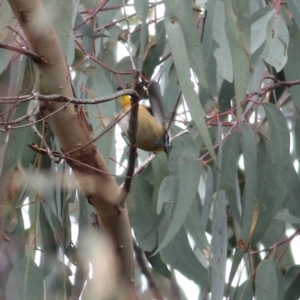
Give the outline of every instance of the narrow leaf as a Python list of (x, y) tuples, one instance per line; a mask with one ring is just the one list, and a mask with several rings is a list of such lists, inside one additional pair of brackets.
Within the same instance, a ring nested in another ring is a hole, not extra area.
[[(164, 247), (172, 240), (182, 226), (186, 218), (194, 200), (195, 196), (198, 191), (198, 187), (200, 179), (200, 165), (196, 156), (192, 155), (195, 154), (190, 149), (195, 149), (194, 143), (192, 139), (189, 135), (183, 136), (180, 142), (176, 142), (179, 146), (182, 140), (184, 144), (180, 147), (174, 147), (172, 151), (176, 152), (177, 157), (178, 171), (176, 175), (178, 176), (178, 190), (177, 199), (173, 215), (164, 239), (156, 251), (157, 254), (160, 250)], [(177, 183), (174, 180), (173, 183)], [(193, 174), (193, 176), (189, 175)]]
[(156, 244), (156, 232), (153, 227), (153, 221), (151, 211), (151, 202), (153, 190), (151, 185), (141, 176), (137, 176), (132, 184), (132, 190), (131, 188), (132, 197), (134, 202), (132, 204), (134, 208), (132, 224), (135, 234), (138, 243), (143, 250), (148, 251), (152, 251)]
[(41, 229), (41, 238), (43, 246), (43, 253), (45, 258), (43, 270), (43, 273), (46, 277), (50, 273), (55, 266), (56, 258), (56, 254), (57, 247), (54, 233), (51, 225), (44, 211), (43, 205), (40, 205), (39, 214), (39, 221)]
[(214, 56), (216, 57), (218, 73), (221, 78), (225, 79), (229, 82), (233, 82), (233, 78), (232, 61), (230, 49), (229, 42), (226, 36), (225, 29), (225, 15), (224, 2), (218, 1), (216, 4), (214, 14), (214, 19), (213, 34), (215, 41), (219, 44), (219, 48), (214, 51)]
[[(289, 32), (290, 36), (290, 41), (288, 45), (287, 53), (288, 59), (286, 64), (284, 68), (284, 72), (286, 79), (286, 80), (290, 81), (292, 80), (296, 80), (300, 78), (300, 65), (296, 64), (295, 65), (295, 61), (299, 61), (300, 59), (300, 53), (298, 47), (300, 43), (300, 31), (295, 22), (294, 22), (291, 27)], [(294, 86), (289, 88), (289, 90), (291, 94), (292, 99), (299, 111), (300, 109), (300, 85), (296, 85)]]
[(274, 264), (273, 263), (271, 258), (262, 261), (258, 268), (255, 279), (255, 296), (257, 300), (272, 300), (277, 299), (277, 278)]
[[(183, 275), (192, 280), (196, 283), (202, 286), (207, 286), (207, 271), (201, 264), (196, 257), (189, 244), (186, 233), (183, 226), (176, 235), (170, 242), (167, 246), (162, 249), (161, 254), (162, 259), (165, 263), (170, 265), (174, 268), (181, 272)], [(166, 216), (164, 220), (161, 225), (161, 229), (159, 233), (159, 237), (164, 236), (165, 232), (168, 227), (168, 220), (169, 216)], [(170, 207), (167, 208), (167, 214), (170, 214)]]
[(270, 127), (269, 140), (263, 140), (261, 139), (258, 145), (257, 162), (257, 166), (258, 178), (257, 176), (258, 187), (256, 196), (259, 208), (257, 225), (254, 232), (252, 242), (255, 243), (260, 239), (279, 210), (285, 198), (288, 189), (290, 164), (289, 145), (289, 133), (285, 118), (279, 109), (273, 104), (263, 104)]
[[(280, 14), (276, 12), (271, 17), (267, 26), (267, 35), (265, 45), (261, 56), (264, 60), (275, 68), (278, 72), (283, 69), (287, 61), (287, 52), (286, 50), (289, 43), (289, 33), (286, 25)], [(276, 49), (276, 51), (273, 50)]]
[(212, 171), (210, 167), (208, 165), (207, 170), (206, 186), (205, 195), (202, 213), (201, 218), (201, 222), (204, 229), (206, 228), (208, 222), (211, 209), (213, 192), (213, 180)]
[(242, 138), (243, 146), (244, 167), (245, 171), (245, 187), (243, 207), (242, 220), (241, 232), (240, 237), (244, 244), (248, 245), (250, 236), (251, 228), (253, 228), (253, 217), (255, 209), (256, 198), (257, 184), (257, 151), (255, 137), (253, 132), (248, 124), (242, 124), (242, 128), (243, 140)]
[(289, 10), (293, 17), (298, 27), (298, 30), (300, 30), (300, 4), (298, 0), (287, 0), (287, 3)]
[(240, 151), (240, 135), (237, 131), (233, 131), (223, 145), (223, 156), (221, 169), (220, 184), (220, 189), (229, 190), (234, 190), (235, 184), (235, 180), (238, 166), (238, 162)]
[(227, 256), (227, 225), (226, 208), (225, 191), (220, 190), (217, 197), (216, 210), (213, 221), (213, 228), (212, 239), (211, 244), (212, 254), (218, 263), (218, 266), (221, 272), (221, 278), (220, 274), (215, 271), (215, 269), (212, 269), (211, 274), (211, 282), (212, 300), (220, 299), (223, 297), (225, 285), (226, 260)]
[[(212, 142), (208, 132), (204, 118), (206, 115), (201, 105), (194, 89), (190, 80), (190, 64), (187, 49), (187, 45), (185, 41), (183, 30), (180, 22), (173, 16), (171, 8), (169, 12), (169, 6), (167, 6), (165, 18), (165, 26), (168, 37), (169, 42), (175, 67), (177, 72), (178, 79), (189, 108), (192, 118), (195, 122), (197, 128), (212, 158), (216, 161), (216, 157), (213, 148)], [(172, 1), (172, 8), (174, 5)]]
[(234, 6), (232, 0), (226, 0), (224, 1), (226, 17), (225, 28), (226, 34), (230, 47), (231, 54), (235, 93), (236, 93), (237, 111), (238, 119), (241, 115), (241, 111), (240, 102), (245, 98), (246, 91), (248, 84), (248, 80), (250, 72), (250, 58), (248, 46), (247, 41), (247, 36), (245, 35), (245, 31), (242, 31), (241, 28), (245, 30), (250, 29), (250, 23), (244, 23), (245, 28), (242, 27), (239, 21), (241, 14), (247, 15), (248, 13), (246, 10), (241, 13), (241, 12), (235, 10), (236, 6)]

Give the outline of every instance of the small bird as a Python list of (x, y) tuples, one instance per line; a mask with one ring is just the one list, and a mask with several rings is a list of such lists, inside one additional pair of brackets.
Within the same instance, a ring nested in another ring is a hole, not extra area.
[[(162, 96), (160, 90), (159, 84), (153, 81), (149, 81), (147, 85), (149, 96), (150, 103), (151, 107), (147, 107), (139, 103), (138, 118), (138, 125), (137, 140), (136, 144), (137, 148), (147, 151), (155, 152), (159, 151), (163, 151), (167, 152), (169, 144), (169, 137), (166, 128), (166, 123), (163, 111), (162, 102)], [(123, 115), (131, 109), (131, 96), (125, 95), (120, 97), (121, 112), (121, 116)], [(129, 138), (128, 130), (129, 122), (129, 113), (123, 118), (119, 122), (123, 135)]]

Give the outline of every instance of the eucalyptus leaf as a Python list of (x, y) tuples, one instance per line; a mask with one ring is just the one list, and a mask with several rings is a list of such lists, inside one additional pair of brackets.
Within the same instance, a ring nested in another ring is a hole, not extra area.
[(256, 287), (255, 292), (255, 296), (257, 300), (271, 300), (278, 299), (277, 296), (277, 278), (274, 263), (273, 263), (271, 258), (262, 261), (258, 268), (255, 279), (255, 283)]
[(214, 16), (214, 20), (213, 35), (215, 40), (220, 46), (214, 51), (214, 55), (216, 59), (217, 63), (218, 72), (219, 76), (225, 79), (229, 82), (233, 82), (233, 76), (232, 61), (229, 43), (225, 33), (225, 11), (223, 2), (218, 1), (215, 7)]
[[(288, 45), (287, 53), (288, 59), (286, 64), (284, 68), (284, 73), (287, 80), (295, 80), (299, 78), (300, 78), (300, 69), (299, 67), (294, 65), (294, 61), (297, 61), (300, 57), (299, 51), (297, 51), (297, 46), (300, 41), (300, 31), (295, 22), (294, 22), (291, 27), (289, 32), (290, 38), (291, 39)], [(289, 88), (293, 102), (294, 102), (299, 112), (300, 108), (300, 85), (296, 85)]]
[(222, 157), (221, 174), (220, 179), (220, 188), (226, 190), (234, 189), (235, 179), (238, 166), (238, 161), (240, 153), (240, 135), (238, 131), (233, 131), (225, 142), (223, 146)]
[(250, 71), (250, 64), (249, 45), (247, 41), (247, 35), (246, 31), (249, 30), (250, 32), (250, 22), (244, 22), (242, 26), (240, 20), (243, 16), (246, 17), (248, 13), (247, 9), (244, 9), (244, 11), (238, 11), (231, 0), (225, 0), (224, 3), (226, 19), (225, 24), (225, 30), (226, 34), (230, 47), (232, 62), (234, 85), (236, 95), (237, 113), (239, 118), (241, 114), (240, 103), (244, 99), (246, 92)]
[(43, 299), (44, 295), (43, 282), (43, 275), (42, 271), (34, 262), (29, 256), (26, 256), (16, 264), (10, 274), (7, 282), (6, 291), (6, 300), (38, 300)]
[(289, 177), (290, 160), (289, 155), (289, 134), (285, 119), (279, 109), (274, 104), (264, 104), (264, 107), (270, 128), (269, 140), (267, 141), (260, 140), (258, 145), (257, 160), (257, 179), (259, 183), (256, 196), (258, 204), (258, 218), (253, 237), (253, 243), (256, 243), (267, 229), (272, 220), (279, 210), (287, 193)]
[(287, 4), (294, 19), (298, 27), (299, 30), (300, 28), (300, 3), (296, 0), (287, 0)]
[(39, 216), (41, 231), (41, 237), (43, 245), (44, 264), (43, 268), (43, 272), (44, 276), (50, 275), (49, 274), (55, 266), (57, 251), (57, 246), (55, 237), (51, 224), (48, 219), (47, 216), (44, 211), (43, 205), (40, 205), (39, 212)]
[(225, 191), (220, 190), (217, 197), (216, 202), (216, 209), (213, 220), (213, 230), (211, 244), (211, 254), (215, 259), (218, 264), (218, 269), (221, 271), (217, 272), (214, 267), (211, 272), (212, 299), (216, 300), (222, 298), (224, 293), (225, 285), (226, 260), (227, 256), (227, 231), (226, 210), (225, 212), (226, 206)]
[(243, 150), (244, 163), (245, 175), (245, 188), (243, 205), (242, 222), (240, 238), (246, 245), (248, 245), (251, 233), (251, 227), (252, 227), (256, 201), (257, 181), (257, 152), (255, 136), (254, 132), (251, 130), (250, 126), (246, 124), (242, 124), (242, 130), (243, 138), (242, 136)]
[(179, 82), (190, 109), (190, 112), (200, 134), (212, 158), (216, 161), (216, 157), (213, 148), (212, 142), (210, 138), (209, 134), (204, 121), (205, 113), (198, 100), (190, 80), (190, 64), (183, 29), (179, 22), (175, 19), (174, 19), (172, 10), (174, 5), (170, 3), (167, 7), (165, 19), (165, 25), (166, 31), (168, 35), (170, 45)]
[[(171, 151), (176, 153), (177, 159), (177, 165), (178, 171), (176, 175), (178, 176), (178, 190), (177, 199), (174, 210), (174, 214), (170, 223), (169, 227), (163, 240), (156, 251), (156, 253), (158, 252), (170, 242), (177, 233), (183, 224), (198, 191), (198, 187), (200, 178), (200, 166), (196, 157), (192, 155), (194, 153), (187, 149), (194, 149), (194, 143), (190, 136), (186, 135), (187, 136), (182, 137), (183, 147), (179, 148), (175, 146)], [(192, 178), (189, 174), (193, 174)], [(174, 180), (173, 183), (177, 184)]]
[[(183, 227), (182, 227), (175, 236), (166, 247), (164, 247), (160, 253), (163, 261), (168, 264), (175, 268), (188, 278), (192, 280), (197, 284), (203, 286), (207, 286), (207, 271), (201, 264), (197, 259), (195, 255), (190, 247), (187, 237), (186, 233)], [(162, 223), (162, 229), (159, 233), (159, 240), (164, 236), (168, 226), (170, 211), (170, 206), (166, 208), (166, 216)]]
[(138, 176), (132, 184), (132, 188), (131, 190), (134, 208), (132, 224), (138, 244), (143, 250), (151, 252), (154, 248), (156, 244), (156, 230), (158, 230), (154, 228), (154, 222), (152, 218), (151, 209), (151, 203), (153, 188), (142, 176)]
[[(283, 69), (287, 61), (287, 52), (286, 50), (288, 46), (289, 42), (289, 33), (286, 25), (280, 14), (274, 13), (272, 17), (271, 17), (269, 21), (266, 29), (267, 33), (266, 40), (262, 55), (261, 55), (263, 59), (277, 70), (277, 72)], [(276, 49), (276, 51), (273, 50)]]

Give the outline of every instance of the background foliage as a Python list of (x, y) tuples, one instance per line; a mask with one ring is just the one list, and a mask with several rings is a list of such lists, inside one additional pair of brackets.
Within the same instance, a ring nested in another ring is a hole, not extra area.
[[(108, 96), (131, 81), (133, 64), (147, 77), (160, 82), (167, 119), (175, 114), (170, 130), (173, 136), (185, 129), (187, 133), (173, 140), (169, 154), (159, 153), (134, 178), (128, 202), (134, 237), (136, 265), (136, 291), (141, 299), (186, 299), (185, 293), (174, 275), (175, 269), (200, 286), (199, 299), (222, 299), (223, 295), (231, 299), (300, 299), (299, 280), (300, 269), (291, 250), (291, 241), (298, 238), (300, 219), (300, 195), (299, 168), (300, 146), (300, 51), (300, 6), (297, 0), (279, 1), (218, 0), (198, 1), (165, 0), (161, 1), (102, 1), (44, 1), (44, 4), (52, 20), (71, 71), (77, 97), (82, 99)], [(114, 289), (113, 259), (107, 256), (105, 235), (96, 235), (90, 214), (93, 210), (79, 190), (70, 169), (64, 161), (56, 164), (48, 157), (37, 154), (28, 147), (29, 143), (43, 144), (26, 116), (30, 111), (30, 103), (1, 104), (0, 164), (1, 168), (0, 237), (0, 299), (78, 299), (83, 288), (82, 299), (104, 298), (123, 299)], [(85, 105), (84, 109), (91, 125), (96, 145), (121, 185), (126, 168), (127, 153), (115, 128), (103, 133), (107, 125), (114, 120), (119, 109), (117, 100), (102, 104)], [(28, 94), (34, 90), (35, 72), (31, 60), (12, 51), (0, 49), (0, 92), (2, 97)], [(0, 8), (0, 41), (26, 48), (26, 42), (5, 0)], [(53, 151), (60, 151), (59, 146), (49, 127), (42, 121), (35, 126)], [(90, 263), (103, 269), (102, 289), (96, 290), (88, 274)], [(95, 240), (99, 240), (101, 252), (96, 254), (100, 266), (93, 260)], [(149, 156), (141, 151), (138, 158), (138, 165)]]

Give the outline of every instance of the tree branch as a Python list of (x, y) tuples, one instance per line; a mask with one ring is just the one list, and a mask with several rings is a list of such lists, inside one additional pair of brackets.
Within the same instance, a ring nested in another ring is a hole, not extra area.
[(164, 298), (159, 289), (157, 286), (156, 282), (154, 280), (152, 275), (149, 270), (147, 266), (143, 255), (143, 251), (140, 248), (136, 243), (134, 240), (134, 249), (136, 257), (136, 259), (141, 269), (141, 271), (145, 276), (148, 282), (149, 287), (152, 292), (154, 299), (159, 300), (163, 300)]
[(135, 90), (131, 89), (125, 89), (121, 91), (119, 91), (109, 96), (100, 98), (90, 99), (83, 99), (54, 94), (50, 95), (42, 95), (37, 92), (31, 93), (33, 94), (28, 95), (9, 97), (0, 97), (0, 103), (5, 104), (7, 104), (19, 102), (26, 102), (35, 99), (45, 101), (51, 101), (63, 103), (86, 104), (96, 104), (108, 102), (119, 97), (123, 95), (134, 95), (138, 96), (138, 94)]
[(0, 43), (0, 48), (13, 51), (17, 53), (25, 55), (32, 59), (33, 61), (34, 62), (38, 64), (43, 62), (43, 61), (42, 57), (39, 56), (35, 53), (31, 51), (24, 48), (19, 47), (3, 43)]
[[(69, 153), (71, 160), (67, 158), (67, 162), (71, 166), (78, 181), (83, 191), (93, 204), (103, 227), (107, 230), (114, 242), (116, 254), (118, 258), (122, 276), (131, 291), (134, 281), (133, 272), (134, 268), (133, 261), (133, 250), (130, 224), (126, 207), (121, 212), (117, 207), (120, 191), (115, 179), (110, 174), (108, 167), (92, 141), (91, 136), (74, 104), (68, 103), (63, 110), (59, 110), (63, 104), (52, 101), (42, 101), (40, 113), (47, 117), (47, 121), (57, 138), (64, 153)], [(37, 74), (37, 91), (42, 95), (57, 94), (67, 97), (72, 97), (71, 81), (69, 71), (57, 37), (53, 29), (46, 12), (40, 0), (8, 0), (11, 7), (23, 31), (31, 51), (44, 59), (42, 64), (35, 63)], [(85, 147), (77, 149), (79, 145), (86, 145)], [(93, 169), (98, 169), (103, 172), (97, 172)]]
[[(131, 98), (131, 107), (128, 132), (129, 133), (130, 145), (129, 153), (128, 166), (127, 170), (126, 177), (122, 190), (123, 194), (124, 192), (124, 196), (121, 200), (120, 203), (121, 205), (125, 202), (127, 194), (129, 193), (134, 172), (135, 163), (137, 154), (137, 149), (136, 145), (138, 126), (138, 119), (139, 99), (136, 95), (132, 95)], [(135, 80), (132, 87), (133, 88), (135, 89), (138, 81), (139, 76), (139, 72), (137, 70), (135, 73)]]

